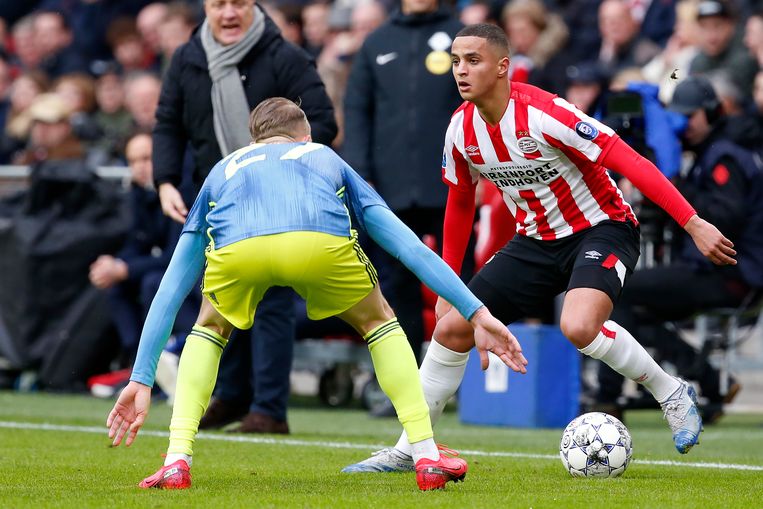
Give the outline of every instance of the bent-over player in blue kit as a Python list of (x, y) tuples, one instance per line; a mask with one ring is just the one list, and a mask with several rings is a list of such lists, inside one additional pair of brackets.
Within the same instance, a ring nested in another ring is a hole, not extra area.
[(447, 482), (462, 480), (468, 470), (465, 460), (441, 453), (434, 441), (428, 407), (419, 380), (416, 361), (405, 335), (379, 289), (376, 271), (361, 249), (350, 223), (350, 210), (373, 239), (412, 270), (427, 285), (452, 304), (474, 327), (476, 342), (486, 369), (490, 350), (515, 371), (524, 372), (527, 363), (515, 338), (471, 293), (451, 269), (390, 211), (378, 194), (328, 147), (310, 142), (310, 128), (303, 111), (288, 99), (274, 98), (262, 102), (251, 114), (250, 129), (254, 143), (225, 157), (212, 169), (190, 212), (170, 264), (148, 314), (131, 378), (109, 415), (107, 425), (114, 445), (130, 445), (147, 417), (157, 361), (179, 306), (203, 271), (203, 303), (197, 322), (188, 338), (181, 357), (166, 462), (160, 470), (140, 483), (141, 488), (188, 488), (191, 484), (190, 470), (193, 442), (214, 386), (221, 353), (233, 328), (248, 329), (254, 321), (256, 308), (266, 290), (273, 286), (290, 286), (306, 300), (309, 318), (320, 319), (336, 315), (351, 324), (367, 341), (379, 384), (390, 398), (413, 446), (418, 485), (421, 490), (442, 489)]

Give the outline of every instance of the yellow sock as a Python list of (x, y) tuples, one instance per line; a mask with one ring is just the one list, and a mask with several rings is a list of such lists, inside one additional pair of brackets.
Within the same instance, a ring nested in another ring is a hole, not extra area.
[(411, 443), (427, 439), (433, 437), (429, 411), (422, 389), (416, 360), (405, 334), (397, 320), (393, 318), (369, 332), (364, 337), (368, 344), (379, 385), (391, 401)]
[(193, 455), (192, 448), (199, 423), (209, 403), (216, 381), (219, 364), (223, 349), (228, 340), (211, 330), (196, 324), (187, 338), (180, 358), (174, 406), (170, 426), (170, 441), (167, 453)]

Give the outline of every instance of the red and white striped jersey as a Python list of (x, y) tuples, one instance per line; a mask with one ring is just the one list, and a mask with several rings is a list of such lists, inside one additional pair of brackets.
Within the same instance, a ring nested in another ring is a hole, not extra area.
[(517, 233), (542, 240), (551, 240), (565, 237), (606, 220), (637, 222), (632, 210), (600, 162), (618, 137), (612, 129), (585, 114), (563, 99), (530, 85), (512, 82), (509, 104), (498, 125), (492, 127), (484, 121), (473, 103), (465, 102), (453, 115), (446, 136), (442, 167), (444, 181), (453, 186), (475, 186), (480, 174), (495, 184), (502, 192), (505, 203), (517, 221)]

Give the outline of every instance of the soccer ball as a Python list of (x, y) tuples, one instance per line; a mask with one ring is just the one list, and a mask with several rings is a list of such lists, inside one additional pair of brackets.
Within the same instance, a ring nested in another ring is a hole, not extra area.
[(600, 412), (590, 412), (577, 417), (568, 424), (563, 433), (560, 444), (560, 458), (566, 470), (574, 477), (591, 477), (604, 478), (620, 476), (626, 469), (631, 460), (632, 452), (632, 443), (630, 434), (624, 424), (616, 418), (608, 414)]

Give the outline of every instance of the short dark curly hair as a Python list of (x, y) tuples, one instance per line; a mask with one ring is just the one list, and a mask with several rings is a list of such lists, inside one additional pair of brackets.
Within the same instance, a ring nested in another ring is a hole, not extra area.
[(509, 56), (510, 52), (508, 40), (504, 31), (496, 25), (483, 23), (466, 26), (457, 33), (455, 37), (466, 37), (470, 36), (482, 38), (486, 40), (488, 44), (498, 50), (501, 56)]

